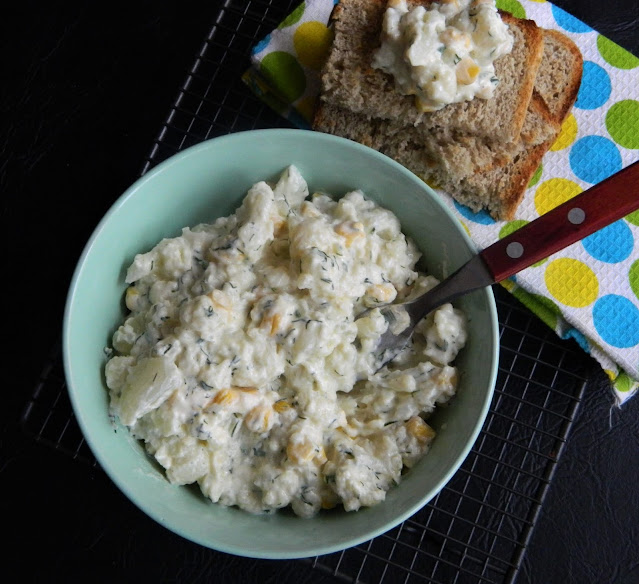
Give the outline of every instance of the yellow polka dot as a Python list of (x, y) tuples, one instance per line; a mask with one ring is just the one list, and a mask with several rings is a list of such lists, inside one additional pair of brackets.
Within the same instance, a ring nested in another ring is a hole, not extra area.
[(570, 258), (560, 258), (551, 262), (547, 267), (545, 273), (545, 279), (546, 285), (551, 295), (564, 305), (577, 308), (581, 308), (590, 305), (598, 296), (599, 288), (597, 276), (586, 264), (578, 260)]
[(323, 23), (316, 21), (310, 21), (302, 24), (296, 29), (293, 39), (294, 47), (300, 62), (305, 66), (311, 69), (319, 70), (323, 64), (328, 54), (329, 49), (331, 45), (333, 36), (332, 31)]
[(531, 0), (531, 1), (539, 3), (543, 3), (547, 1), (548, 0)]
[(471, 236), (471, 233), (468, 227), (464, 222), (460, 220), (460, 222), (466, 233), (470, 236)]
[(510, 292), (515, 288), (515, 283), (511, 280), (507, 279), (500, 282), (503, 288)]
[(553, 151), (558, 151), (566, 148), (574, 142), (577, 134), (577, 123), (573, 114), (570, 114), (563, 123), (559, 134), (556, 140), (550, 149)]
[(607, 374), (611, 381), (613, 381), (616, 379), (616, 375), (613, 371), (606, 369), (604, 369), (605, 373)]
[(307, 122), (311, 123), (314, 116), (315, 108), (317, 100), (317, 96), (312, 95), (300, 99), (295, 105), (296, 108), (303, 117)]
[(560, 178), (552, 178), (540, 184), (536, 191), (534, 200), (536, 209), (540, 216), (551, 210), (582, 192), (582, 188), (577, 184), (571, 180)]

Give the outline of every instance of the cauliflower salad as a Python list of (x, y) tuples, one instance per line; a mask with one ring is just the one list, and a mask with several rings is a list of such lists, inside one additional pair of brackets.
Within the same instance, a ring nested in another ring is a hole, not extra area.
[(374, 54), (372, 66), (393, 75), (397, 89), (405, 95), (415, 95), (415, 102), (419, 110), (425, 112), (435, 111), (449, 104), (470, 100), (476, 97), (487, 99), (492, 98), (499, 80), (495, 72), (495, 61), (512, 51), (514, 38), (507, 25), (501, 18), (494, 0), (441, 0), (427, 5), (408, 3), (404, 0), (390, 0), (384, 16), (380, 47)]
[(166, 471), (167, 480), (179, 485), (197, 482), (204, 495), (218, 503), (264, 514), (289, 506), (299, 516), (307, 517), (339, 505), (350, 511), (380, 503), (402, 475), (426, 453), (436, 433), (427, 421), (429, 413), (455, 395), (458, 373), (452, 363), (467, 337), (465, 315), (448, 303), (420, 322), (410, 345), (390, 364), (377, 371), (373, 354), (377, 341), (388, 325), (377, 309), (358, 319), (365, 309), (400, 300), (433, 287), (438, 280), (415, 270), (420, 252), (402, 233), (397, 217), (354, 190), (337, 200), (321, 192), (310, 196), (307, 184), (294, 165), (284, 170), (275, 184), (260, 182), (251, 187), (235, 214), (182, 230), (181, 236), (161, 240), (152, 250), (137, 255), (127, 272), (126, 306), (130, 311), (111, 339), (105, 370), (111, 410)]

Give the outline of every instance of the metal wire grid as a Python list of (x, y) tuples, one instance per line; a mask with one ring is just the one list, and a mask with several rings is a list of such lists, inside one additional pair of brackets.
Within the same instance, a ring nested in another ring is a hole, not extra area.
[(61, 343), (57, 342), (54, 346), (37, 382), (33, 392), (23, 411), (21, 422), (22, 429), (37, 442), (73, 459), (97, 469), (97, 462), (85, 441), (74, 415), (67, 391), (61, 353)]
[(501, 361), (496, 392), (484, 427), (468, 458), (450, 482), (429, 505), (397, 528), (363, 545), (335, 554), (314, 559), (312, 565), (345, 581), (354, 583), (429, 582), (440, 584), (479, 582), (500, 584), (514, 581), (523, 554), (582, 395), (585, 384), (585, 359), (579, 349), (558, 340), (551, 331), (502, 290), (497, 290), (501, 337)]
[[(338, 553), (307, 560), (313, 567), (346, 582), (359, 583), (428, 582), (444, 584), (475, 582), (502, 584), (513, 581), (555, 466), (560, 456), (583, 391), (588, 360), (575, 345), (558, 340), (550, 330), (503, 290), (496, 289), (501, 337), (501, 361), (495, 395), (482, 431), (466, 461), (444, 489), (422, 510), (398, 527), (367, 543)], [(99, 471), (97, 464), (76, 423), (67, 394), (59, 347), (56, 346), (24, 411), (22, 428), (37, 441)]]
[[(496, 391), (484, 428), (465, 463), (442, 492), (430, 504), (400, 526), (367, 543), (342, 552), (307, 560), (313, 567), (348, 583), (405, 582), (461, 583), (466, 582), (506, 583), (514, 580), (529, 537), (583, 392), (590, 360), (572, 343), (564, 342), (508, 294), (498, 288), (501, 359)], [(295, 2), (276, 4), (267, 0), (227, 1), (222, 8), (143, 167), (143, 173), (176, 152), (214, 136), (237, 131), (291, 125), (254, 96), (239, 78), (247, 67), (251, 47), (274, 28), (294, 6)], [(25, 431), (37, 441), (90, 466), (98, 466), (75, 421), (66, 391), (59, 345), (54, 349), (21, 419)]]
[(182, 149), (218, 135), (239, 131), (278, 127), (291, 127), (290, 123), (272, 110), (247, 90), (241, 76), (250, 65), (249, 57), (251, 48), (274, 29), (295, 6), (295, 1), (274, 2), (270, 0), (251, 0), (247, 2), (227, 0), (218, 17), (154, 145), (143, 172)]

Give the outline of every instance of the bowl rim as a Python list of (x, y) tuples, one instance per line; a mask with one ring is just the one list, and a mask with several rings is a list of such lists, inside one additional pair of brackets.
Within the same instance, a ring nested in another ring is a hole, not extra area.
[(429, 493), (424, 493), (415, 504), (380, 527), (368, 530), (341, 543), (333, 544), (315, 544), (310, 553), (272, 552), (247, 552), (233, 545), (220, 541), (213, 546), (206, 538), (187, 534), (181, 529), (168, 524), (153, 508), (138, 497), (111, 465), (109, 458), (95, 441), (89, 425), (82, 412), (77, 392), (73, 385), (72, 362), (69, 349), (70, 339), (70, 321), (78, 286), (85, 264), (94, 244), (110, 219), (123, 204), (139, 190), (173, 165), (179, 165), (183, 160), (215, 145), (223, 148), (227, 143), (239, 140), (273, 139), (295, 135), (302, 140), (326, 141), (327, 146), (331, 143), (348, 143), (347, 147), (352, 148), (393, 167), (420, 188), (433, 200), (439, 211), (448, 216), (471, 253), (475, 252), (476, 246), (458, 219), (436, 193), (419, 177), (391, 158), (369, 147), (342, 137), (310, 130), (287, 128), (275, 128), (240, 131), (211, 138), (188, 147), (170, 156), (136, 179), (112, 204), (94, 228), (79, 257), (71, 278), (64, 307), (62, 330), (62, 348), (63, 366), (67, 391), (75, 417), (84, 438), (92, 453), (109, 478), (128, 499), (161, 526), (190, 541), (211, 549), (239, 556), (260, 559), (297, 559), (338, 552), (373, 539), (392, 529), (412, 516), (431, 501), (446, 485), (466, 460), (485, 422), (494, 393), (497, 377), (499, 357), (499, 325), (494, 294), (491, 286), (475, 291), (483, 295), (492, 325), (490, 339), (493, 346), (488, 390), (469, 438), (453, 464)]

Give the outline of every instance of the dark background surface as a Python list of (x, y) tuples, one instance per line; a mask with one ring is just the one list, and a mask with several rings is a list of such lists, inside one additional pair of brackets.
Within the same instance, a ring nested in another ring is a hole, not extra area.
[[(4, 314), (3, 372), (5, 401), (2, 407), (0, 474), (5, 535), (10, 545), (4, 548), (6, 574), (18, 568), (23, 582), (91, 581), (96, 582), (330, 582), (334, 580), (300, 562), (253, 561), (221, 554), (187, 542), (147, 518), (121, 494), (99, 468), (93, 470), (33, 440), (22, 431), (18, 422), (54, 343), (59, 339), (65, 298), (74, 266), (89, 235), (112, 203), (136, 178), (218, 11), (218, 3), (142, 1), (104, 7), (72, 0), (65, 3), (24, 2), (13, 5), (16, 14), (2, 21), (1, 160)], [(589, 387), (542, 509), (517, 582), (605, 582), (625, 584), (639, 583), (639, 397), (632, 400), (621, 410), (615, 409), (602, 377), (597, 375)], [(555, 2), (634, 53), (639, 54), (639, 10), (635, 0), (591, 1), (564, 0)]]

